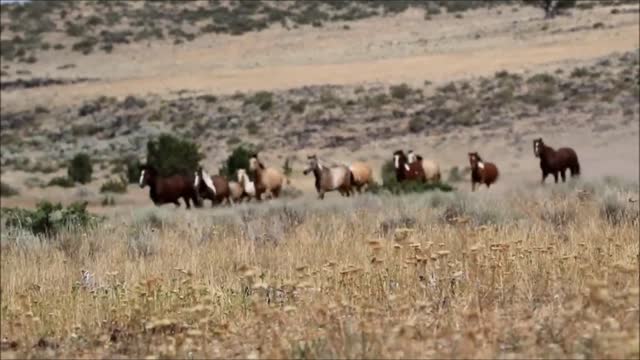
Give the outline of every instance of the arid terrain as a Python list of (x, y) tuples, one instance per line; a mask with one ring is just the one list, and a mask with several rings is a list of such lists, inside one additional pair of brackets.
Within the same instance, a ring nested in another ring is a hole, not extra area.
[[(633, 1), (582, 2), (547, 20), (541, 8), (512, 1), (490, 6), (481, 1), (383, 2), (315, 1), (222, 1), (185, 2), (71, 2), (2, 6), (0, 104), (2, 208), (34, 208), (42, 199), (65, 204), (87, 200), (89, 212), (107, 216), (94, 225), (41, 234), (8, 209), (1, 220), (1, 358), (45, 357), (342, 358), (636, 358), (640, 355), (638, 302), (640, 138), (640, 5)], [(260, 204), (189, 210), (153, 206), (147, 190), (130, 183), (123, 194), (101, 193), (102, 185), (121, 176), (125, 157), (145, 160), (147, 141), (164, 132), (195, 142), (205, 157), (201, 164), (215, 174), (236, 146), (246, 143), (258, 149), (263, 163), (278, 168), (292, 166), (290, 191), (303, 194)], [(365, 194), (349, 200), (331, 192), (324, 201), (316, 200), (313, 178), (301, 174), (309, 154), (331, 163), (369, 162), (379, 184), (382, 167), (399, 148), (439, 162), (444, 180), (456, 190), (415, 195)], [(551, 176), (543, 186), (532, 140), (542, 137), (549, 146), (575, 148), (582, 168), (580, 179), (553, 186)], [(468, 151), (496, 164), (501, 174), (495, 186), (470, 194)], [(66, 175), (70, 159), (81, 151), (93, 159), (93, 181), (64, 187), (49, 184)], [(96, 279), (90, 285), (81, 279), (81, 270), (89, 270)]]

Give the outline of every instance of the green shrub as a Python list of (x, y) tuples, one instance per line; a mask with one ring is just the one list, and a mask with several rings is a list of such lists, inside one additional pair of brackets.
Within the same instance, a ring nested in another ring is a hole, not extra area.
[(19, 194), (18, 190), (17, 190), (8, 184), (4, 183), (5, 182), (0, 182), (0, 197), (7, 197), (14, 196)]
[(198, 145), (190, 141), (181, 139), (169, 134), (161, 134), (158, 138), (147, 141), (147, 164), (155, 167), (160, 176), (167, 176), (177, 174), (191, 175), (196, 170), (200, 161), (203, 157), (199, 150)]
[(392, 86), (390, 88), (390, 96), (396, 99), (404, 99), (409, 95), (411, 94), (412, 90), (408, 85), (403, 83), (403, 84)]
[(137, 183), (139, 179), (141, 163), (137, 157), (127, 157), (124, 162), (126, 167), (126, 172), (128, 183)]
[(235, 176), (237, 169), (248, 169), (249, 165), (249, 161), (251, 154), (255, 152), (254, 146), (250, 145), (240, 145), (234, 149), (230, 156), (228, 157), (223, 166), (220, 170), (220, 174), (228, 178), (232, 178)]
[(418, 133), (423, 131), (426, 127), (426, 122), (421, 118), (422, 117), (416, 116), (409, 121), (408, 126), (408, 130), (412, 133)]
[(265, 91), (261, 91), (256, 93), (250, 97), (245, 99), (244, 104), (245, 106), (253, 104), (257, 106), (261, 111), (266, 111), (272, 108), (273, 104), (273, 93)]
[(249, 134), (251, 135), (255, 135), (259, 133), (260, 127), (255, 121), (250, 121), (246, 124), (246, 128)]
[(74, 186), (74, 181), (68, 177), (55, 177), (50, 180), (47, 184), (46, 187), (53, 186), (61, 186), (59, 187), (69, 188)]
[(65, 208), (60, 203), (54, 204), (47, 201), (38, 204), (36, 210), (16, 209), (3, 209), (3, 219), (6, 219), (7, 226), (20, 227), (29, 230), (35, 235), (42, 234), (46, 236), (52, 236), (62, 230), (77, 229), (84, 229), (95, 224), (100, 218), (89, 214), (86, 210), (87, 202), (80, 203), (76, 202)]
[(296, 102), (291, 105), (291, 111), (301, 114), (304, 113), (305, 109), (307, 104), (305, 100), (301, 100), (297, 102)]
[(111, 179), (101, 185), (100, 189), (100, 193), (105, 193), (109, 192), (114, 193), (126, 193), (127, 189), (128, 179), (121, 175), (120, 179), (114, 180)]
[(91, 181), (92, 170), (93, 171), (91, 158), (88, 154), (84, 153), (79, 153), (72, 159), (68, 167), (67, 172), (68, 176), (72, 181), (82, 183), (80, 184), (85, 184)]
[(72, 50), (75, 51), (81, 52), (82, 54), (87, 55), (92, 52), (94, 47), (97, 43), (98, 42), (97, 38), (93, 37), (94, 36), (90, 36), (72, 45)]

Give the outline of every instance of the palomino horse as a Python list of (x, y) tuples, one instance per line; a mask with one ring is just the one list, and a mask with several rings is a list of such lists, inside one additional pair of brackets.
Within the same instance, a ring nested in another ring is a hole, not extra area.
[(308, 156), (309, 164), (308, 168), (303, 171), (303, 175), (307, 175), (309, 172), (313, 172), (315, 179), (315, 186), (318, 193), (319, 199), (323, 199), (326, 192), (338, 190), (342, 196), (351, 196), (352, 188), (353, 175), (347, 166), (343, 165), (339, 165), (330, 167), (326, 167), (320, 163), (315, 155)]
[(194, 187), (196, 190), (198, 195), (211, 201), (212, 208), (217, 203), (230, 203), (230, 195), (229, 182), (223, 176), (217, 175), (211, 176), (200, 166), (195, 173)]
[(240, 197), (250, 199), (256, 196), (255, 183), (249, 179), (249, 177), (245, 169), (237, 169), (237, 178), (239, 186), (242, 192)]
[(471, 169), (471, 177), (472, 191), (474, 191), (477, 183), (481, 184), (485, 184), (488, 189), (491, 184), (495, 183), (499, 176), (498, 170), (495, 164), (488, 162), (484, 162), (477, 152), (468, 153)]
[(361, 194), (363, 187), (367, 186), (371, 183), (372, 179), (372, 171), (371, 167), (367, 164), (363, 162), (353, 162), (349, 168), (353, 176), (352, 186)]
[(576, 152), (571, 148), (566, 147), (558, 149), (557, 151), (550, 147), (545, 145), (541, 137), (533, 141), (534, 155), (540, 159), (540, 167), (542, 171), (542, 183), (544, 183), (546, 178), (549, 174), (553, 174), (555, 183), (558, 183), (558, 174), (559, 172), (563, 182), (567, 181), (565, 173), (568, 168), (571, 173), (571, 177), (579, 176), (580, 172), (580, 166)]
[(396, 178), (399, 183), (406, 180), (415, 180), (423, 182), (427, 181), (426, 180), (426, 176), (423, 169), (420, 161), (416, 161), (409, 163), (408, 159), (402, 150), (398, 150), (393, 153), (394, 159), (394, 166), (396, 173)]
[(260, 162), (256, 153), (251, 156), (249, 163), (249, 169), (254, 172), (255, 193), (256, 199), (260, 201), (263, 193), (267, 193), (274, 198), (278, 198), (284, 184), (285, 180), (289, 183), (289, 180), (281, 172), (274, 168), (266, 167)]
[(149, 165), (142, 165), (139, 183), (140, 187), (143, 188), (148, 185), (150, 189), (149, 195), (154, 204), (158, 206), (168, 203), (173, 203), (178, 207), (180, 206), (179, 199), (183, 198), (187, 209), (191, 209), (190, 200), (193, 200), (195, 206), (200, 206), (200, 204), (196, 190), (193, 185), (193, 178), (183, 175), (174, 175), (167, 177), (160, 177), (155, 168)]
[(436, 161), (429, 159), (424, 159), (419, 155), (414, 153), (413, 150), (409, 150), (407, 157), (408, 163), (410, 164), (416, 161), (421, 162), (427, 181), (434, 182), (439, 182), (441, 179), (441, 173), (439, 165)]

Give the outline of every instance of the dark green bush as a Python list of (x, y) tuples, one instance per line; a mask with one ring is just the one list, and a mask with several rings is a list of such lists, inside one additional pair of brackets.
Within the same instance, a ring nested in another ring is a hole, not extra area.
[(68, 167), (67, 172), (68, 176), (72, 181), (82, 183), (80, 184), (85, 184), (91, 181), (92, 170), (93, 171), (91, 158), (88, 154), (84, 153), (79, 153), (72, 159)]
[(141, 163), (139, 159), (136, 157), (131, 156), (126, 158), (124, 162), (126, 167), (126, 171), (127, 179), (129, 183), (137, 183), (139, 179)]
[(198, 145), (190, 141), (181, 139), (169, 134), (161, 134), (158, 138), (147, 141), (147, 164), (155, 167), (161, 176), (167, 176), (177, 174), (191, 175), (196, 170), (200, 161), (203, 157), (199, 150)]
[(239, 169), (248, 169), (249, 165), (249, 161), (251, 154), (255, 152), (255, 149), (253, 145), (241, 145), (236, 147), (231, 154), (227, 159), (222, 168), (220, 168), (220, 174), (229, 178), (235, 177), (236, 171)]

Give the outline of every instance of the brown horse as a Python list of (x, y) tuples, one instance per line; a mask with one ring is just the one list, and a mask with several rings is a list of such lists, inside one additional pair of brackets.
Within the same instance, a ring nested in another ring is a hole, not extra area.
[(429, 159), (423, 159), (421, 155), (415, 153), (410, 149), (407, 155), (407, 160), (409, 164), (417, 161), (422, 163), (421, 164), (426, 177), (427, 181), (436, 182), (440, 182), (441, 178), (440, 166), (436, 161)]
[(150, 189), (149, 195), (154, 204), (158, 206), (168, 203), (173, 203), (178, 207), (180, 206), (179, 199), (183, 198), (187, 209), (191, 209), (190, 200), (193, 200), (195, 206), (200, 207), (200, 202), (193, 184), (193, 178), (185, 175), (174, 175), (167, 177), (160, 177), (155, 168), (149, 165), (142, 165), (139, 183), (140, 187), (143, 188), (148, 185)]
[(393, 153), (394, 157), (394, 166), (396, 173), (396, 178), (399, 183), (406, 180), (416, 180), (422, 182), (426, 182), (426, 176), (421, 161), (417, 161), (409, 162), (407, 157), (402, 150), (398, 150)]
[(358, 193), (361, 193), (363, 188), (368, 187), (373, 180), (372, 175), (372, 171), (371, 167), (367, 164), (360, 161), (356, 161), (349, 166), (349, 169), (353, 175), (352, 186), (356, 189)]
[(318, 193), (319, 199), (323, 199), (326, 192), (334, 191), (337, 190), (343, 196), (350, 196), (352, 192), (352, 185), (354, 181), (354, 175), (347, 166), (343, 165), (328, 167), (321, 164), (315, 155), (308, 156), (309, 164), (308, 168), (303, 171), (303, 175), (307, 175), (309, 172), (313, 172), (315, 179), (315, 186)]
[(549, 174), (553, 174), (555, 183), (558, 183), (558, 174), (559, 172), (563, 182), (567, 181), (565, 173), (568, 168), (571, 173), (571, 177), (579, 176), (580, 172), (580, 166), (576, 152), (571, 148), (566, 147), (558, 149), (557, 151), (550, 147), (545, 145), (541, 137), (533, 141), (534, 155), (540, 159), (540, 167), (542, 171), (542, 183), (544, 183), (546, 178)]
[(472, 191), (475, 191), (475, 187), (477, 183), (484, 184), (489, 188), (491, 184), (495, 183), (499, 176), (499, 172), (497, 167), (495, 164), (488, 162), (484, 162), (477, 152), (468, 153), (471, 169), (471, 175)]
[(211, 176), (200, 166), (194, 174), (194, 187), (197, 191), (197, 194), (205, 199), (211, 200), (212, 207), (218, 203), (231, 203), (229, 183), (223, 176), (217, 175)]

